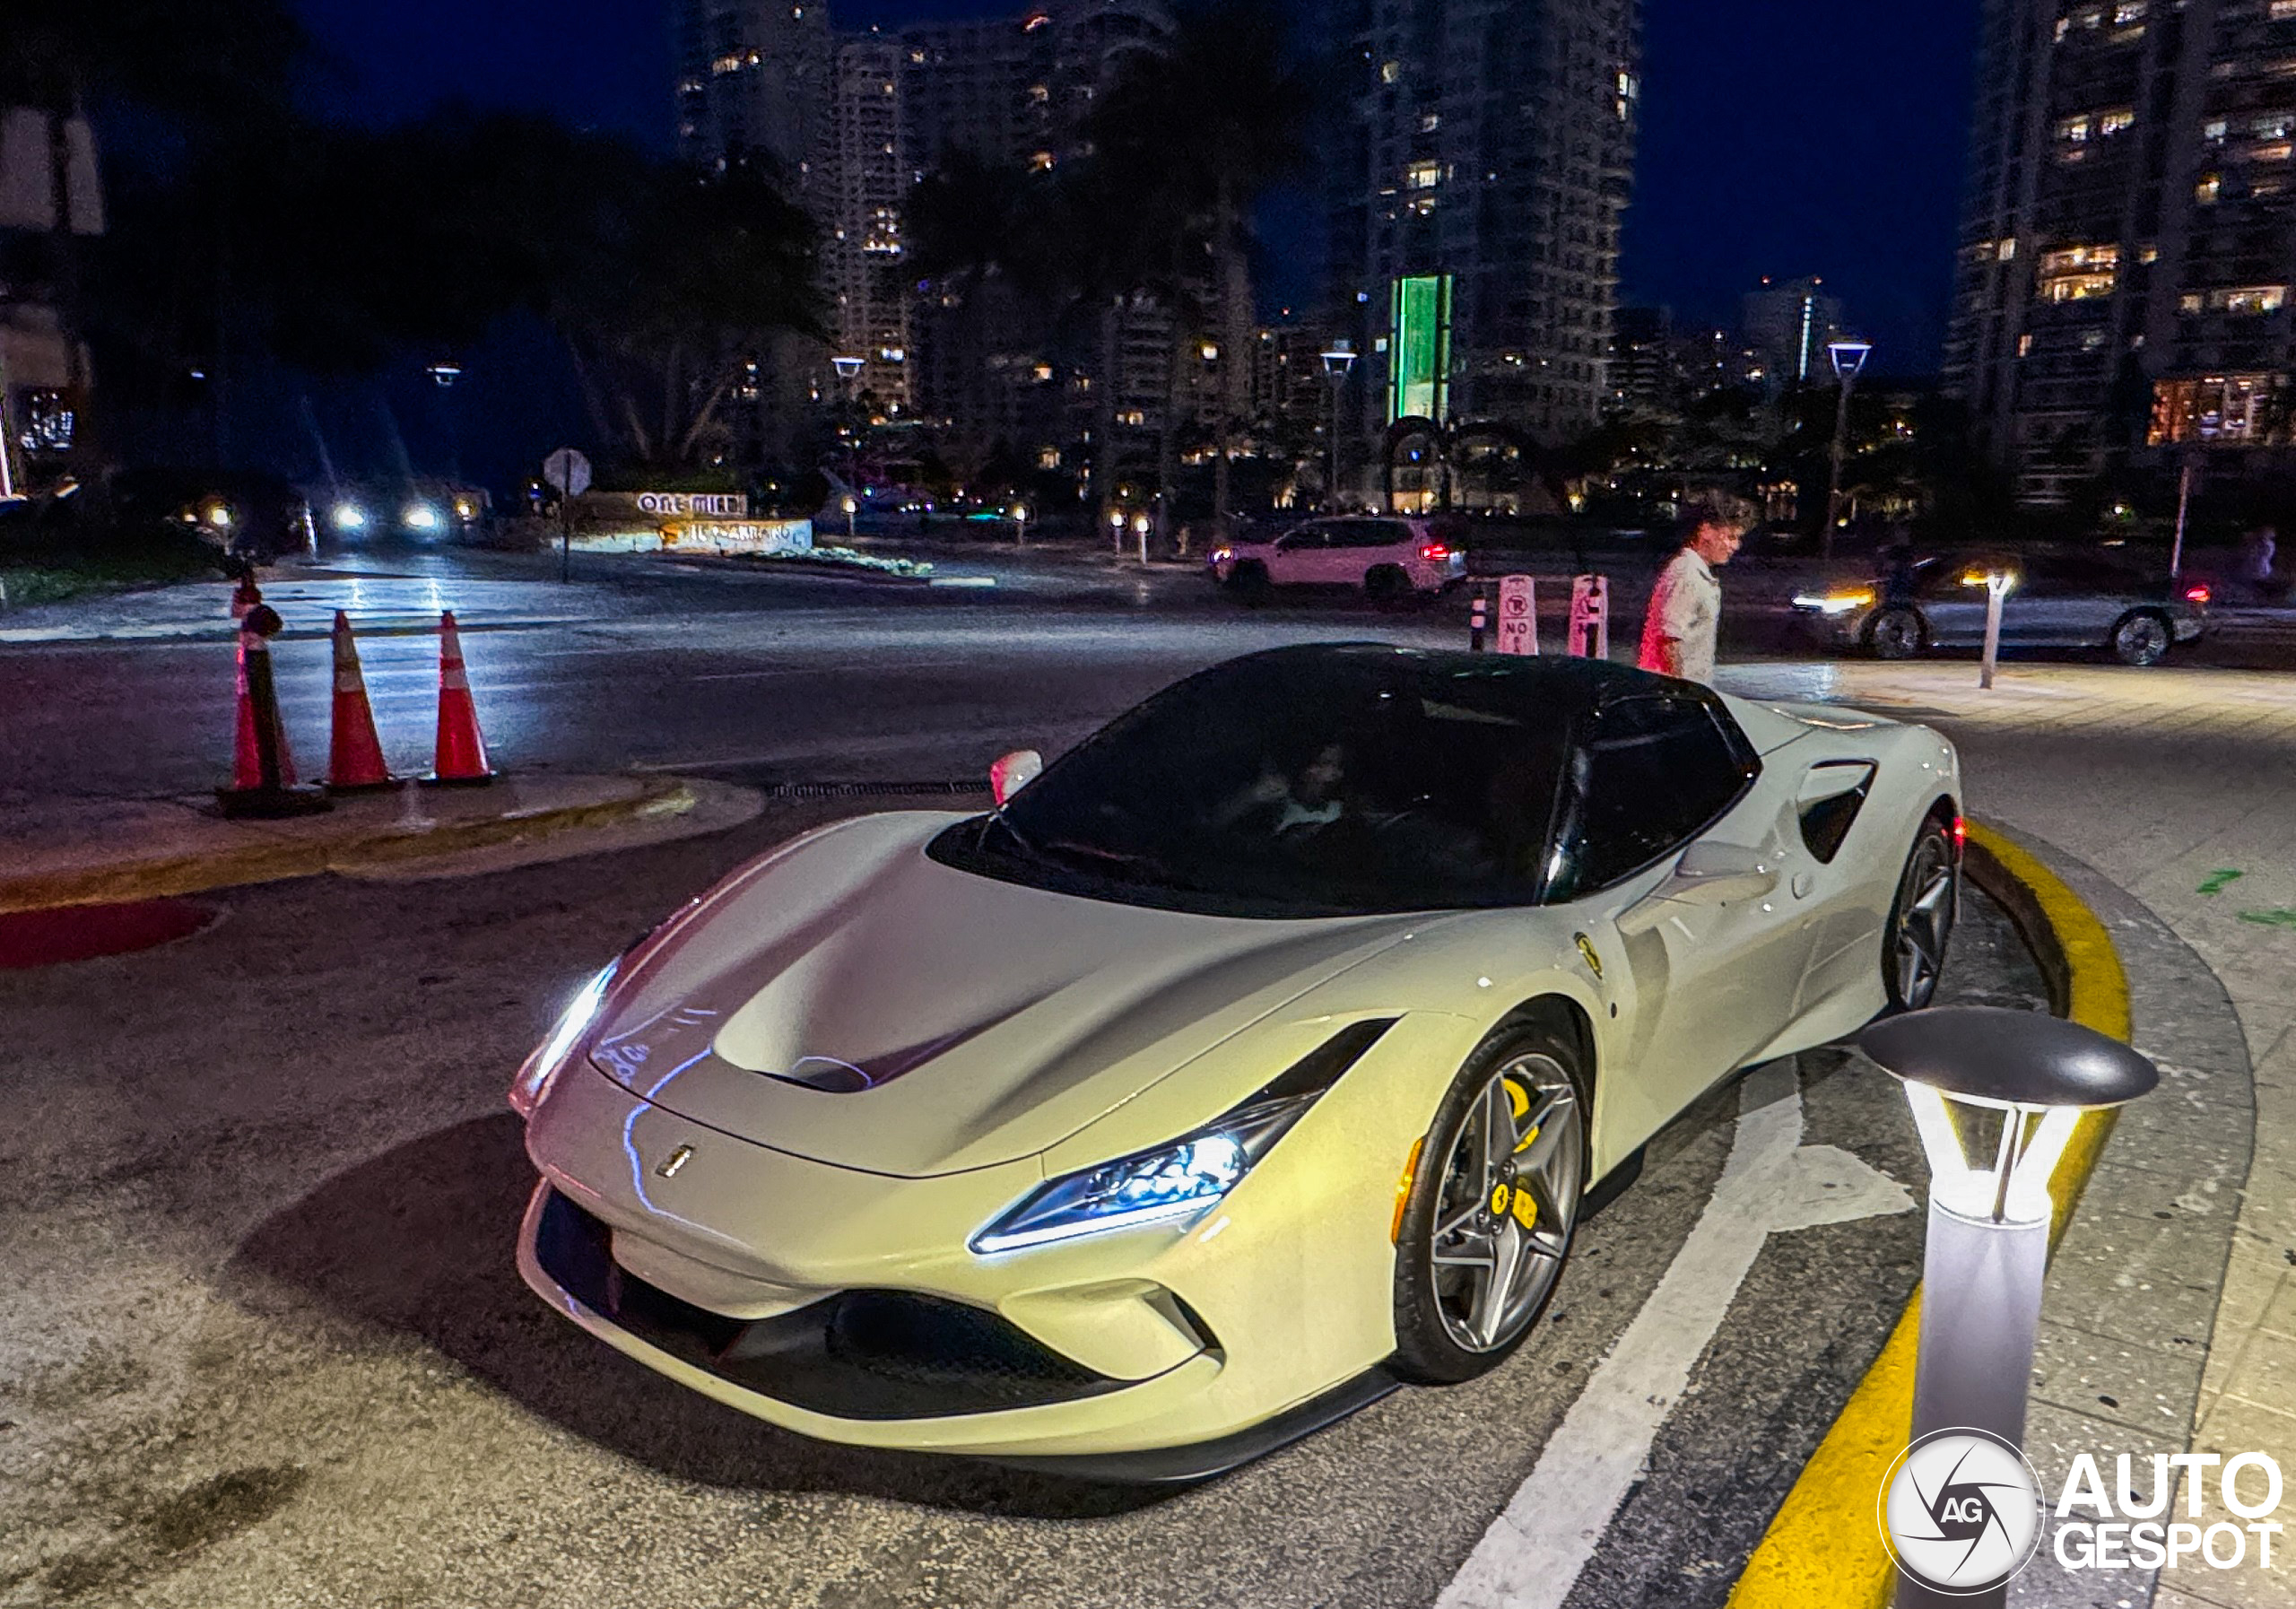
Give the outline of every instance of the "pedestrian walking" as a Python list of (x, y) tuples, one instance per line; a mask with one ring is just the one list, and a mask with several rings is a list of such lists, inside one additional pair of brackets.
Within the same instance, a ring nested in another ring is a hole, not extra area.
[(1710, 683), (1714, 670), (1723, 596), (1714, 571), (1733, 559), (1755, 516), (1751, 503), (1728, 493), (1708, 493), (1684, 503), (1679, 523), (1683, 548), (1660, 573), (1648, 605), (1638, 662), (1643, 669), (1687, 680)]

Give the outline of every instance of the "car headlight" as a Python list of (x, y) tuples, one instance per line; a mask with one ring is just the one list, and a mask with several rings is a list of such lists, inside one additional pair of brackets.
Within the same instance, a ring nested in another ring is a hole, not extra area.
[(344, 502), (335, 507), (331, 517), (333, 525), (340, 531), (362, 531), (369, 525), (369, 517), (364, 509), (356, 503)]
[(529, 1057), (522, 1065), (509, 1091), (509, 1104), (523, 1117), (531, 1116), (596, 1018), (622, 961), (608, 964), (585, 984), (548, 1038)]
[(409, 506), (404, 515), (404, 524), (409, 529), (422, 531), (435, 531), (440, 527), (442, 521), (438, 509), (425, 502)]
[(1792, 599), (1795, 608), (1817, 611), (1830, 616), (1846, 613), (1872, 604), (1876, 599), (1872, 589), (1856, 588), (1832, 592), (1825, 595), (1798, 595)]
[(1106, 1231), (1194, 1219), (1222, 1200), (1310, 1108), (1394, 1023), (1389, 1018), (1361, 1021), (1344, 1028), (1244, 1102), (1198, 1131), (1170, 1144), (1048, 1181), (973, 1237), (970, 1248), (983, 1255), (1016, 1250)]
[(229, 506), (220, 503), (212, 503), (204, 509), (204, 518), (209, 526), (217, 530), (229, 530), (233, 525), (232, 512)]

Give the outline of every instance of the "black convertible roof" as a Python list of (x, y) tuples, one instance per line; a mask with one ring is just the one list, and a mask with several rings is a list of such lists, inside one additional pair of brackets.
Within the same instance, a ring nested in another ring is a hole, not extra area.
[(1243, 672), (1256, 666), (1311, 674), (1326, 667), (1336, 677), (1383, 673), (1410, 676), (1432, 691), (1440, 684), (1470, 676), (1488, 693), (1519, 700), (1524, 711), (1575, 717), (1631, 696), (1665, 692), (1713, 703), (1716, 696), (1707, 687), (1605, 660), (1560, 656), (1520, 656), (1421, 649), (1370, 642), (1299, 645), (1265, 650), (1233, 659), (1216, 668)]

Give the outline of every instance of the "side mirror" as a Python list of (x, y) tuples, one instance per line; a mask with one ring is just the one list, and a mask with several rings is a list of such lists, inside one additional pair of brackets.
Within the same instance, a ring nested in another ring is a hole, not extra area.
[(1039, 775), (1044, 768), (1044, 761), (1039, 752), (1031, 749), (1010, 752), (995, 761), (989, 769), (989, 778), (995, 803), (1001, 807), (1022, 787)]

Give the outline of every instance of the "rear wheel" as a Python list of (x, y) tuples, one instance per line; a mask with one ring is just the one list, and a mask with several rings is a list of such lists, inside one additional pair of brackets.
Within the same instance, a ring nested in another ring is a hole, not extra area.
[(1391, 1365), (1406, 1378), (1434, 1384), (1462, 1382), (1492, 1369), (1520, 1344), (1549, 1299), (1570, 1248), (1582, 1199), (1587, 1163), (1586, 1078), (1574, 1036), (1552, 1023), (1533, 1023), (1495, 1033), (1469, 1059), (1447, 1095), (1422, 1146), (1400, 1226), (1394, 1299), (1397, 1348)]
[(1951, 839), (1935, 818), (1926, 822), (1906, 861), (1887, 926), (1883, 965), (1883, 979), (1890, 1005), (1897, 1010), (1920, 1010), (1932, 1004), (1945, 962), (1958, 903), (1958, 872)]
[(1888, 660), (1907, 660), (1918, 655), (1926, 644), (1926, 629), (1918, 611), (1901, 605), (1883, 609), (1867, 623), (1864, 632), (1866, 645), (1876, 657)]
[(1248, 606), (1257, 606), (1268, 602), (1273, 591), (1272, 583), (1265, 565), (1256, 561), (1245, 561), (1236, 564), (1231, 571), (1227, 584), (1231, 591)]
[(2114, 627), (2110, 640), (2111, 649), (2122, 664), (2145, 668), (2161, 663), (2173, 645), (2173, 631), (2167, 618), (2152, 611), (2138, 611), (2124, 616)]
[(1367, 596), (1378, 603), (1391, 603), (1408, 596), (1412, 590), (1409, 576), (1400, 568), (1390, 564), (1373, 567), (1365, 576), (1363, 585)]

